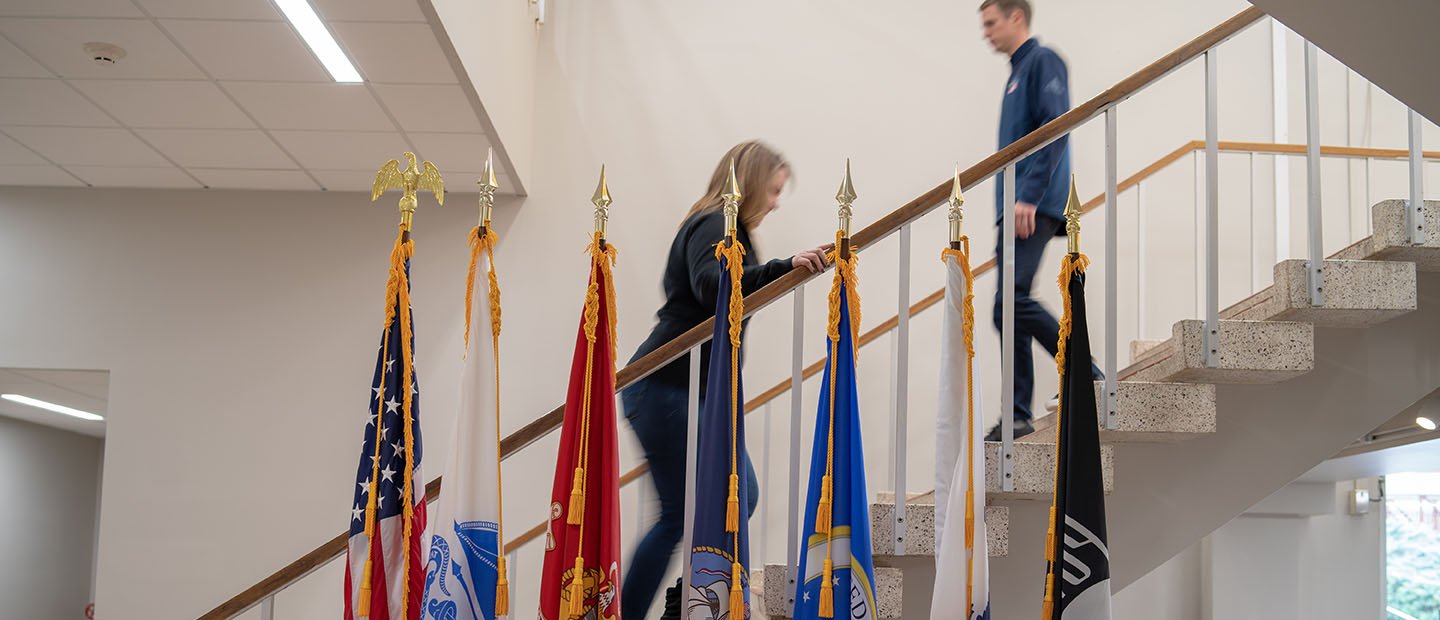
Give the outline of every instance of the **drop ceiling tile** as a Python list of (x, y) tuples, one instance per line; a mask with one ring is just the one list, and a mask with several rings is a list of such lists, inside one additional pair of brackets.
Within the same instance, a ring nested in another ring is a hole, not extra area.
[(250, 170), (189, 168), (189, 172), (198, 178), (210, 188), (271, 190), (316, 190), (320, 187), (301, 170)]
[[(205, 76), (150, 20), (116, 19), (0, 19), (0, 32), (51, 70), (65, 78), (185, 79), (200, 79)], [(82, 49), (86, 42), (105, 42), (114, 44), (126, 50), (126, 56), (113, 64), (98, 64)]]
[[(325, 189), (331, 191), (350, 191), (371, 192), (376, 172), (371, 172), (351, 170), (310, 170), (309, 172), (317, 178)], [(377, 169), (382, 161), (376, 164)]]
[(339, 21), (381, 21), (404, 22), (424, 22), (425, 17), (416, 0), (311, 0), (312, 5), (324, 21), (331, 23)]
[(167, 20), (161, 22), (199, 65), (213, 77), (220, 80), (250, 80), (284, 82), (331, 82), (331, 78), (287, 22)]
[(172, 166), (168, 167), (87, 166), (67, 166), (67, 169), (93, 186), (100, 187), (184, 188), (197, 188), (201, 186), (181, 170)]
[(0, 165), (47, 165), (45, 160), (19, 143), (3, 135), (0, 135)]
[(375, 84), (374, 88), (382, 101), (396, 118), (405, 131), (430, 132), (462, 132), (479, 133), (483, 132), (475, 111), (459, 85), (397, 85)]
[(99, 126), (112, 127), (118, 125), (110, 117), (61, 80), (53, 79), (0, 79), (0, 124), (21, 125)]
[(270, 0), (136, 0), (154, 18), (261, 20), (280, 21), (284, 18)]
[(128, 127), (250, 128), (255, 125), (214, 83), (197, 81), (86, 80), (73, 80), (72, 84)]
[(306, 169), (368, 171), (372, 179), (375, 173), (387, 160), (399, 158), (409, 147), (398, 133), (297, 132), (287, 131), (276, 131), (271, 133)]
[(28, 165), (0, 165), (0, 185), (43, 186), (79, 186), (84, 184), (57, 166), (47, 165), (32, 166)]
[(408, 135), (416, 147), (418, 155), (427, 160), (433, 161), (444, 174), (452, 170), (481, 170), (490, 144), (484, 134), (410, 133)]
[(392, 131), (394, 126), (364, 84), (321, 84), (246, 82), (225, 82), (221, 83), (261, 125), (268, 129), (295, 130), (327, 130)]
[(17, 47), (4, 39), (0, 39), (0, 77), (37, 78), (45, 78), (54, 77), (51, 73)]
[(376, 83), (419, 83), (454, 84), (458, 82), (456, 75), (429, 25), (424, 23), (406, 24), (371, 22), (341, 22), (332, 24), (335, 35), (343, 44), (367, 80)]
[(76, 165), (105, 166), (164, 166), (169, 165), (159, 154), (126, 130), (105, 128), (29, 127), (5, 127), (4, 131), (12, 138), (33, 149), (52, 161), (65, 166)]
[(148, 129), (136, 131), (141, 137), (177, 164), (187, 168), (240, 168), (269, 169), (288, 168), (296, 165), (272, 140), (259, 130), (202, 130), (180, 129)]
[(128, 0), (6, 0), (0, 7), (0, 16), (57, 17), (143, 17), (143, 13), (136, 8), (133, 3)]

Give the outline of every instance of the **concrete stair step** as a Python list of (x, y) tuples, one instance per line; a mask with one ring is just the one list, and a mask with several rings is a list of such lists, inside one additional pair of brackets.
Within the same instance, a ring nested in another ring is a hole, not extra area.
[(1221, 319), (1263, 321), (1302, 321), (1325, 327), (1364, 328), (1384, 322), (1415, 310), (1417, 306), (1416, 264), (1411, 262), (1370, 260), (1324, 260), (1322, 289), (1325, 299), (1321, 306), (1311, 306), (1306, 260), (1285, 260), (1274, 267), (1274, 284), (1221, 313)]
[(1215, 367), (1206, 367), (1204, 361), (1204, 322), (1200, 320), (1183, 320), (1173, 325), (1171, 338), (1120, 373), (1120, 378), (1125, 381), (1230, 384), (1260, 384), (1281, 382), (1309, 372), (1314, 368), (1314, 326), (1309, 322), (1274, 321), (1220, 320), (1218, 330), (1218, 361)]
[(1421, 244), (1411, 244), (1407, 224), (1407, 200), (1386, 200), (1372, 206), (1372, 235), (1355, 243), (1336, 254), (1334, 258), (1354, 260), (1412, 261), (1420, 271), (1440, 271), (1440, 201), (1426, 200), (1422, 208), (1423, 226), (1425, 238)]
[[(1102, 442), (1172, 442), (1190, 439), (1216, 432), (1215, 386), (1210, 384), (1160, 383), (1133, 381), (1121, 381), (1117, 383), (1115, 430), (1107, 430), (1103, 426), (1103, 382), (1095, 382), (1097, 407), (1102, 425), (1100, 436)], [(1035, 432), (1018, 440), (1027, 443), (1053, 442), (1057, 416), (1052, 414), (1034, 420)]]
[[(906, 506), (905, 548), (903, 556), (895, 554), (894, 525), (895, 504), (893, 492), (877, 493), (877, 500), (870, 508), (872, 548), (876, 560), (898, 557), (911, 557), (935, 556), (935, 535), (936, 511), (934, 492), (911, 494)], [(1009, 527), (1009, 508), (1004, 506), (987, 506), (985, 512), (987, 531), (988, 555), (992, 557), (1002, 557), (1008, 553)]]
[[(791, 598), (795, 591), (795, 585), (786, 573), (786, 566), (778, 564), (766, 564), (761, 576), (752, 578), (752, 605), (758, 602), (760, 611), (770, 618), (789, 618)], [(877, 610), (876, 617), (885, 619), (901, 617), (903, 588), (902, 571), (898, 568), (876, 566), (875, 571), (875, 590)]]
[[(1052, 443), (1034, 443), (1018, 442), (1014, 444), (1013, 491), (1001, 491), (1001, 442), (985, 442), (985, 475), (987, 500), (1000, 499), (1050, 500), (1053, 496), (1056, 446)], [(1114, 487), (1114, 446), (1101, 444), (1101, 456), (1102, 479), (1105, 492), (1110, 493)]]
[(1144, 356), (1152, 350), (1166, 342), (1164, 339), (1139, 339), (1131, 341), (1129, 347), (1130, 359), (1132, 363)]

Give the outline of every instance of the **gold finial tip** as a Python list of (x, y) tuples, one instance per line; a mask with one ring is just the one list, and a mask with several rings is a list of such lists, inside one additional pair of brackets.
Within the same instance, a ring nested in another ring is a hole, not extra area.
[(839, 202), (847, 205), (853, 202), (858, 196), (855, 191), (853, 184), (850, 159), (846, 159), (845, 175), (842, 181), (840, 188), (837, 192), (836, 199)]
[(608, 207), (612, 202), (608, 189), (606, 174), (606, 168), (603, 163), (599, 181), (591, 202), (598, 208), (603, 209)]
[(487, 158), (483, 167), (480, 178), (477, 182), (481, 187), (482, 190), (494, 188), (498, 188), (498, 184), (496, 180), (493, 163), (493, 148), (487, 152)]
[(741, 199), (742, 196), (736, 173), (735, 161), (732, 158), (729, 163), (728, 177), (725, 183), (725, 191), (721, 196), (725, 198), (730, 198), (737, 202)]
[(952, 185), (952, 192), (950, 198), (951, 205), (958, 206), (963, 205), (964, 201), (960, 177), (960, 169), (957, 163), (955, 170)]
[(1077, 215), (1080, 213), (1081, 205), (1078, 195), (1077, 189), (1073, 173), (1069, 190), (1069, 195), (1064, 214), (1068, 217), (1073, 213)]

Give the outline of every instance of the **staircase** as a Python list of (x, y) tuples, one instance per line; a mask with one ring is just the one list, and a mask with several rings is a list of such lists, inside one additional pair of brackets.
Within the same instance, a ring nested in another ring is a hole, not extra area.
[[(1405, 201), (1389, 200), (1372, 207), (1373, 234), (1335, 254), (1325, 263), (1325, 304), (1311, 307), (1303, 261), (1289, 260), (1276, 265), (1274, 284), (1221, 312), (1218, 364), (1207, 369), (1201, 346), (1202, 320), (1176, 322), (1171, 339), (1131, 347), (1139, 355), (1119, 376), (1115, 430), (1101, 430), (1114, 591), (1124, 587), (1440, 385), (1440, 272), (1440, 202), (1427, 200), (1423, 209), (1428, 233), (1424, 244), (1410, 244), (1405, 235)], [(998, 478), (999, 444), (986, 445), (987, 520), (993, 584), (1010, 579), (1033, 584), (1028, 598), (1038, 607), (1043, 560), (1044, 513), (1048, 511), (1053, 471), (1053, 415), (1037, 420), (1037, 431), (1016, 443), (1015, 492), (1000, 493)], [(923, 617), (928, 611), (934, 573), (935, 507), (932, 493), (912, 494), (907, 501), (906, 556), (893, 555), (894, 494), (882, 493), (871, 507), (879, 614), (881, 618)], [(783, 565), (767, 565), (755, 591), (770, 618), (788, 617), (792, 586)], [(1010, 610), (1025, 606), (1025, 592), (1016, 601), (991, 601)], [(1307, 436), (1286, 446), (1270, 442), (1294, 434)]]

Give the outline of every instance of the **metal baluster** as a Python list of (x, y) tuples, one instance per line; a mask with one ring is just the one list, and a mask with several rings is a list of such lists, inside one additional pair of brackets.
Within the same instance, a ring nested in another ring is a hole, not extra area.
[(1257, 255), (1255, 233), (1255, 198), (1254, 194), (1255, 186), (1255, 155), (1252, 151), (1248, 156), (1248, 208), (1250, 264), (1250, 273), (1251, 285), (1248, 292), (1254, 293), (1257, 289), (1258, 276), (1256, 271), (1259, 267)]
[(1318, 68), (1317, 47), (1307, 40), (1305, 46), (1305, 72), (1307, 163), (1307, 234), (1308, 241), (1307, 266), (1311, 304), (1318, 307), (1324, 305), (1323, 276), (1323, 235), (1322, 227), (1318, 96)]
[(259, 607), (260, 611), (260, 620), (274, 620), (274, 608), (275, 598), (273, 594), (263, 599), (262, 600)]
[(691, 562), (691, 550), (693, 546), (693, 519), (696, 499), (695, 480), (698, 453), (697, 444), (699, 417), (699, 395), (701, 354), (702, 348), (698, 345), (689, 351), (689, 367), (687, 420), (686, 433), (687, 449), (685, 465), (685, 488), (683, 532), (681, 549), (682, 559), (682, 592), (690, 592)]
[(1146, 339), (1148, 311), (1146, 306), (1147, 294), (1147, 280), (1148, 270), (1146, 258), (1146, 236), (1147, 222), (1145, 204), (1145, 196), (1143, 183), (1136, 183), (1137, 222), (1136, 237), (1137, 271), (1137, 339)]
[(1419, 245), (1425, 242), (1423, 207), (1422, 123), (1420, 115), (1411, 108), (1408, 112), (1409, 153), (1409, 182), (1410, 198), (1408, 206), (1408, 217), (1411, 244)]
[[(764, 432), (762, 438), (762, 451), (759, 494), (762, 498), (769, 493), (771, 470), (770, 462), (771, 458), (772, 410), (771, 403), (767, 401), (764, 407), (763, 416)], [(760, 501), (759, 506), (761, 513), (761, 525), (759, 535), (759, 561), (754, 561), (756, 556), (752, 555), (751, 565), (763, 567), (768, 556), (768, 550), (770, 515), (770, 501)]]
[(1200, 165), (1200, 153), (1197, 151), (1192, 154), (1192, 182), (1194, 225), (1194, 240), (1193, 257), (1195, 284), (1195, 314), (1200, 317), (1204, 317), (1203, 288), (1204, 284), (1203, 271), (1203, 246), (1204, 213), (1201, 205), (1202, 187)]
[(800, 479), (802, 394), (803, 377), (804, 288), (800, 286), (793, 291), (792, 353), (791, 406), (786, 557), (787, 603), (792, 618), (794, 616), (800, 537), (799, 527), (801, 518), (800, 505), (801, 499)]
[(1013, 450), (1014, 434), (1015, 336), (1014, 332), (1015, 282), (1015, 193), (1016, 173), (1015, 164), (1010, 164), (1003, 171), (1002, 245), (1002, 268), (1003, 276), (1001, 284), (1002, 296), (1002, 366), (1001, 425), (1002, 442), (1001, 449), (1001, 487), (1003, 491), (1014, 491), (1014, 465)]
[(1118, 319), (1117, 315), (1118, 283), (1118, 220), (1117, 157), (1117, 108), (1111, 107), (1105, 112), (1105, 173), (1106, 191), (1105, 294), (1106, 305), (1105, 314), (1105, 325), (1106, 333), (1104, 371), (1104, 407), (1103, 412), (1104, 428), (1111, 430), (1116, 428), (1117, 393)]
[(905, 223), (899, 229), (899, 254), (897, 279), (898, 319), (894, 338), (895, 349), (893, 453), (895, 506), (894, 515), (894, 547), (896, 556), (905, 556), (905, 544), (904, 539), (907, 497), (906, 472), (908, 417), (908, 393), (910, 268), (911, 248), (911, 226)]
[(1205, 263), (1205, 283), (1204, 344), (1205, 364), (1208, 368), (1217, 366), (1219, 341), (1218, 328), (1218, 256), (1219, 252), (1218, 191), (1218, 143), (1217, 52), (1213, 49), (1205, 53), (1206, 152)]

